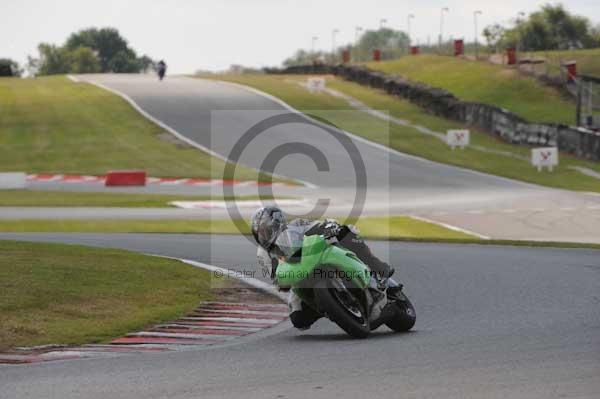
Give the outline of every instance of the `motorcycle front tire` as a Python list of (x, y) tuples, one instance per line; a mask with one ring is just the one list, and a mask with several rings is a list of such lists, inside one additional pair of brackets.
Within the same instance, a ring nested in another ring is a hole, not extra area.
[(332, 292), (333, 288), (330, 280), (325, 279), (316, 283), (314, 288), (315, 298), (320, 308), (328, 317), (348, 334), (355, 338), (365, 338), (369, 335), (370, 331), (369, 321), (363, 311), (363, 321), (361, 322), (341, 304)]

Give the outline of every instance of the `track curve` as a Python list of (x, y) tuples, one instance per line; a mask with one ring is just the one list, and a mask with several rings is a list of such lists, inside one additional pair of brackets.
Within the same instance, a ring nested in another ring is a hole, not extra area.
[[(304, 334), (291, 329), (239, 346), (198, 351), (134, 356), (115, 359), (98, 359), (29, 366), (0, 368), (0, 397), (91, 398), (121, 397), (138, 398), (286, 397), (293, 398), (342, 396), (363, 398), (366, 392), (379, 396), (438, 397), (457, 398), (480, 397), (492, 398), (521, 397), (533, 398), (566, 397), (595, 398), (600, 390), (600, 265), (600, 251), (590, 250), (372, 242), (373, 249), (379, 254), (387, 254), (417, 307), (418, 319), (415, 331), (407, 334), (392, 334), (383, 328), (367, 340), (350, 340), (332, 323), (322, 320)], [(254, 270), (254, 246), (242, 237), (221, 236), (144, 234), (1, 234), (0, 238), (73, 243), (123, 248), (137, 251), (180, 256), (243, 270)]]

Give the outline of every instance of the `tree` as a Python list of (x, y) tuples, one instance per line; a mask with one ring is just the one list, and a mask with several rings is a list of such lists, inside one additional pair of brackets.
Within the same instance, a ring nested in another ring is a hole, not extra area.
[(316, 59), (318, 59), (323, 55), (319, 52), (313, 53), (306, 51), (302, 49), (298, 49), (293, 56), (286, 59), (283, 63), (284, 66), (305, 65), (310, 64)]
[(408, 36), (405, 32), (386, 28), (382, 28), (378, 30), (367, 30), (361, 37), (359, 41), (356, 45), (356, 49), (361, 58), (366, 59), (370, 59), (373, 50), (378, 49), (383, 50), (383, 58), (396, 58), (402, 54), (407, 48), (409, 44), (409, 40)]
[(128, 43), (115, 28), (104, 28), (100, 29), (94, 28), (90, 28), (71, 34), (64, 46), (69, 50), (74, 50), (80, 47), (88, 47), (96, 52), (100, 62), (101, 72), (139, 72), (140, 68), (135, 51), (128, 47)]
[(144, 55), (138, 58), (138, 64), (141, 72), (146, 73), (149, 71), (157, 69), (156, 68), (156, 64), (154, 60), (148, 56)]
[(140, 65), (132, 50), (127, 50), (123, 51), (120, 51), (113, 56), (110, 60), (108, 64), (108, 70), (113, 72), (122, 73), (138, 73), (140, 70)]
[(41, 75), (64, 74), (70, 72), (70, 60), (69, 51), (63, 47), (58, 47), (54, 45), (45, 43), (42, 43), (37, 47), (40, 55), (39, 62), (39, 69), (38, 73)]
[(152, 59), (146, 55), (138, 59), (135, 51), (128, 46), (127, 42), (115, 28), (89, 28), (70, 35), (64, 46), (57, 46), (52, 44), (42, 43), (38, 46), (39, 58), (29, 57), (28, 68), (31, 74), (47, 75), (52, 74), (110, 72), (136, 73), (142, 70), (146, 71), (154, 65)]
[(88, 47), (80, 47), (69, 52), (70, 60), (70, 72), (82, 74), (83, 73), (96, 73), (101, 71), (100, 61), (93, 50)]
[(496, 23), (492, 25), (487, 26), (483, 31), (483, 35), (486, 39), (487, 42), (490, 49), (495, 49), (496, 52), (499, 52), (499, 45), (501, 40), (505, 33), (505, 29), (501, 25)]
[(584, 17), (571, 14), (561, 5), (554, 5), (546, 4), (538, 11), (531, 14), (526, 21), (517, 21), (516, 26), (511, 29), (505, 29), (501, 41), (503, 45), (514, 46), (518, 44), (521, 49), (531, 51), (594, 47), (600, 45), (589, 20)]
[(40, 68), (40, 60), (37, 58), (31, 57), (33, 56), (29, 55), (28, 54), (27, 59), (26, 69), (29, 76), (37, 76), (39, 72)]
[(21, 76), (22, 71), (20, 68), (18, 63), (12, 59), (0, 58), (0, 76), (9, 76), (16, 77)]
[(589, 47), (600, 47), (600, 24), (599, 24), (594, 27), (590, 29), (590, 34), (592, 41), (592, 45)]
[[(383, 50), (383, 59), (390, 59), (397, 58), (406, 51), (409, 43), (408, 35), (404, 32), (386, 28), (382, 28), (375, 31), (367, 30), (361, 37), (358, 43), (354, 44), (353, 53), (360, 59), (371, 59), (373, 50), (378, 49)], [(349, 49), (353, 46), (346, 45), (336, 49), (337, 54), (333, 57), (330, 51), (326, 53), (319, 51), (311, 52), (300, 49), (292, 56), (283, 61), (284, 66), (303, 65), (310, 64), (315, 61), (328, 62), (339, 62), (339, 51), (346, 48)]]

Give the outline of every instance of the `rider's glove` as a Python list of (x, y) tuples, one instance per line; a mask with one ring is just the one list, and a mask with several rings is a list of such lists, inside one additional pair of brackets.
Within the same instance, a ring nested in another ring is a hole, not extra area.
[(326, 239), (328, 238), (337, 237), (337, 236), (341, 231), (341, 227), (342, 227), (336, 220), (332, 219), (326, 219), (324, 223), (323, 230), (323, 235)]

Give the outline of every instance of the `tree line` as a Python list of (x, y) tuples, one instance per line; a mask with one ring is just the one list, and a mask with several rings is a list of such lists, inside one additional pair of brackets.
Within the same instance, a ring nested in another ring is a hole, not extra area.
[(556, 5), (546, 4), (538, 11), (531, 14), (526, 18), (517, 18), (512, 27), (506, 27), (499, 24), (490, 25), (482, 31), (491, 49), (498, 51), (504, 48), (517, 47), (523, 51), (565, 50), (572, 49), (579, 49), (600, 47), (600, 25), (593, 26), (589, 19), (583, 16), (574, 15), (568, 11), (560, 4)]
[[(360, 37), (356, 43), (349, 45), (343, 47), (352, 52), (352, 57), (356, 60), (366, 60), (370, 58), (374, 49), (386, 50), (382, 54), (382, 59), (392, 59), (397, 58), (402, 54), (406, 52), (409, 42), (408, 36), (405, 32), (388, 28), (381, 28), (378, 30), (366, 30)], [(309, 64), (316, 60), (321, 60), (324, 62), (335, 62), (339, 61), (341, 48), (336, 48), (334, 54), (320, 51), (308, 51), (301, 49), (297, 50), (294, 55), (284, 60), (283, 64), (286, 66)]]
[[(28, 56), (26, 68), (32, 75), (47, 75), (73, 73), (134, 73), (145, 72), (155, 67), (155, 61), (147, 55), (138, 56), (116, 29), (112, 28), (89, 28), (71, 34), (63, 46), (47, 43), (39, 43), (37, 57)], [(20, 76), (24, 70), (14, 61), (9, 59), (0, 59), (0, 76)]]
[[(586, 17), (575, 15), (566, 10), (562, 4), (553, 5), (547, 4), (528, 16), (523, 15), (515, 20), (509, 27), (497, 23), (486, 27), (482, 32), (487, 41), (489, 52), (501, 52), (506, 48), (517, 47), (522, 51), (533, 51), (579, 49), (600, 47), (600, 25), (595, 25)], [(402, 31), (385, 28), (377, 30), (367, 30), (360, 37), (357, 42), (340, 47), (333, 52), (298, 50), (282, 63), (286, 66), (309, 64), (316, 61), (336, 63), (341, 60), (340, 54), (342, 50), (349, 50), (354, 60), (371, 60), (373, 50), (378, 49), (382, 50), (382, 59), (395, 59), (407, 53), (409, 40), (408, 35)], [(435, 44), (420, 45), (422, 53), (433, 53), (452, 54), (452, 42), (444, 41), (441, 45)], [(474, 48), (474, 42), (464, 44), (467, 50)]]

